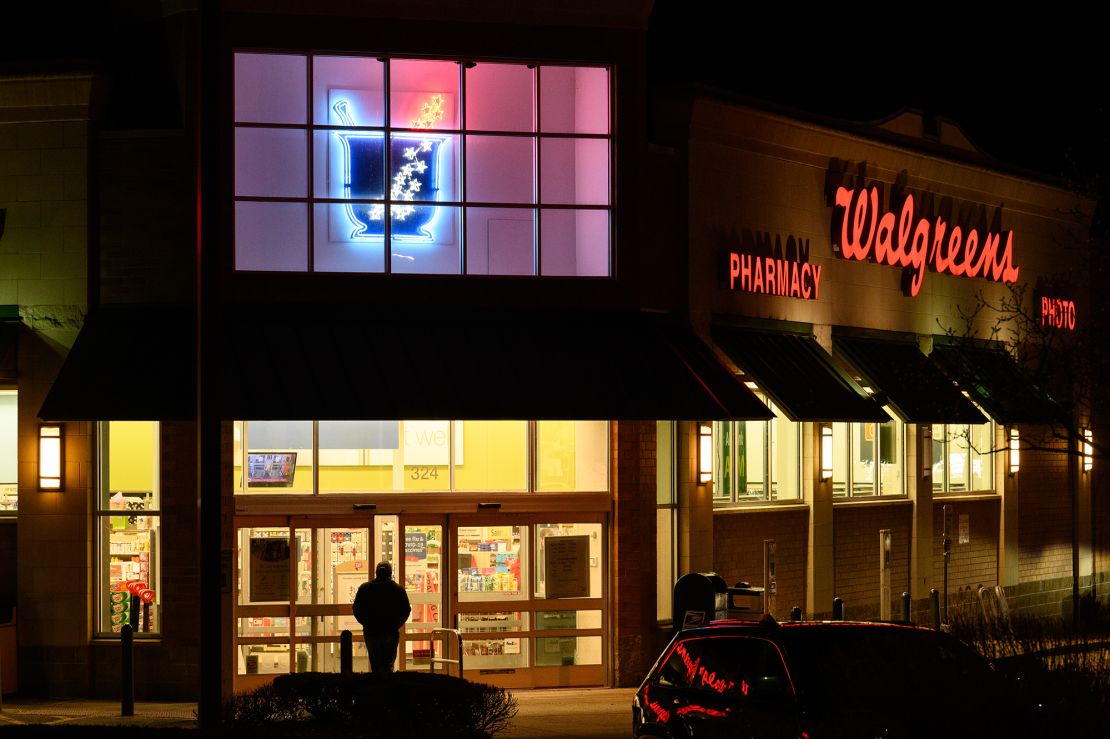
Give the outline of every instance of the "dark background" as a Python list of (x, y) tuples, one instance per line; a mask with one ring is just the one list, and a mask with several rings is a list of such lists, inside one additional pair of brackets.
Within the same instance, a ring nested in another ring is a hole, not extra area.
[(1087, 185), (1106, 172), (1109, 158), (1110, 36), (1090, 12), (1044, 2), (1025, 14), (1014, 5), (989, 13), (972, 9), (971, 4), (907, 3), (844, 11), (845, 3), (815, 10), (793, 3), (771, 5), (715, 3), (699, 0), (656, 0), (648, 41), (652, 84), (664, 86), (687, 80), (805, 111), (858, 122), (879, 121), (907, 107), (955, 121), (984, 154), (1012, 165)]
[[(857, 122), (880, 121), (907, 107), (955, 121), (983, 153), (1009, 165), (1066, 181), (1093, 194), (1110, 193), (1106, 173), (1110, 166), (1110, 37), (1092, 10), (1045, 2), (1024, 12), (1015, 5), (984, 12), (965, 4), (922, 3), (859, 7), (843, 4), (809, 7), (794, 3), (712, 2), (708, 0), (655, 0), (648, 33), (649, 83), (658, 90), (691, 83), (817, 115)], [(135, 128), (180, 125), (175, 91), (166, 89), (166, 80), (172, 79), (160, 3), (155, 0), (110, 0), (106, 2), (60, 2), (6, 6), (0, 19), (0, 73), (97, 68), (109, 74), (105, 128)]]

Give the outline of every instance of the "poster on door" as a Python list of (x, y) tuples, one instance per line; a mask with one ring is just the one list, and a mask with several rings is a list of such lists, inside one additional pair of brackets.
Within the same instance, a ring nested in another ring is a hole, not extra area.
[(589, 536), (548, 536), (544, 542), (544, 565), (546, 581), (546, 598), (582, 598), (589, 597), (590, 586), (589, 569)]
[(250, 602), (285, 601), (289, 600), (290, 570), (290, 551), (288, 539), (278, 538), (252, 537), (250, 541)]

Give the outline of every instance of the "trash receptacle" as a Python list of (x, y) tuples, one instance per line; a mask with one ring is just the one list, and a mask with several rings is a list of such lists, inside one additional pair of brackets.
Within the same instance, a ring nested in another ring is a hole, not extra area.
[(759, 620), (766, 611), (765, 588), (757, 586), (752, 586), (748, 583), (741, 581), (728, 588), (728, 617), (733, 619), (750, 620)]
[(714, 620), (728, 618), (728, 588), (723, 578), (717, 574), (711, 573), (690, 573), (679, 578), (673, 589), (673, 624), (676, 629), (699, 625)]

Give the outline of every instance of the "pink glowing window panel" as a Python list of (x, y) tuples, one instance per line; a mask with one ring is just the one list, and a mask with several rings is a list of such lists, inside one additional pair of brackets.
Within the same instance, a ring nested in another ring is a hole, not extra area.
[(545, 276), (605, 276), (610, 274), (609, 253), (609, 213), (603, 210), (565, 210), (543, 209), (540, 214), (541, 226), (541, 274)]
[(535, 211), (530, 208), (480, 208), (467, 208), (466, 226), (467, 236), (466, 270), (468, 274), (491, 275), (535, 275), (536, 219)]
[(563, 138), (543, 138), (541, 142), (541, 203), (547, 204), (590, 205), (607, 205), (609, 201), (609, 152), (607, 139)]
[(471, 62), (305, 54), (237, 53), (235, 57), (233, 202), (236, 270), (474, 275), (608, 277), (611, 273), (611, 149), (609, 69), (498, 62)]
[(346, 99), (352, 107), (352, 114), (360, 126), (380, 127), (384, 125), (384, 74), (385, 64), (376, 58), (366, 57), (339, 57), (317, 56), (313, 60), (313, 121), (315, 125), (342, 125), (342, 121), (337, 119), (332, 107), (337, 97)]
[(236, 269), (254, 271), (303, 271), (307, 269), (308, 243), (308, 226), (307, 207), (304, 203), (254, 202), (237, 202), (235, 210)]
[(306, 120), (306, 104), (304, 92), (307, 78), (307, 58), (301, 55), (263, 54), (241, 54), (235, 54), (234, 65), (235, 98), (234, 109), (235, 121), (241, 122), (292, 124), (304, 124)]
[[(391, 272), (410, 274), (459, 274), (461, 270), (460, 259), (461, 240), (459, 232), (461, 223), (461, 208), (444, 206), (417, 205), (402, 219), (399, 210), (391, 214)], [(410, 236), (412, 220), (418, 223), (423, 232), (431, 236), (427, 239)]]
[(302, 129), (238, 128), (235, 132), (235, 195), (241, 196), (304, 198), (307, 194), (307, 174), (305, 169), (306, 147), (306, 133)]
[(466, 124), (468, 129), (525, 132), (535, 132), (535, 70), (525, 65), (481, 63), (466, 70)]
[(549, 133), (606, 134), (610, 133), (609, 118), (609, 73), (605, 68), (543, 66), (540, 70), (540, 130)]
[(318, 203), (313, 206), (314, 217), (313, 222), (314, 236), (313, 240), (314, 272), (341, 272), (380, 273), (385, 271), (383, 241), (372, 242), (351, 238), (351, 227), (347, 206), (342, 203)]
[(467, 200), (472, 202), (535, 203), (535, 139), (531, 137), (469, 135), (466, 140), (467, 176)]
[(390, 62), (390, 126), (397, 128), (459, 129), (459, 109), (460, 63), (452, 61), (397, 60)]

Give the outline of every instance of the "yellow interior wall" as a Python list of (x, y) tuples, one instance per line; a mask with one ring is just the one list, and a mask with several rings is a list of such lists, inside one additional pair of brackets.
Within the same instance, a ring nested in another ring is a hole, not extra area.
[(109, 426), (109, 447), (108, 454), (109, 490), (114, 491), (153, 491), (156, 485), (154, 478), (155, 423), (148, 421), (110, 421)]
[(466, 421), (464, 425), (464, 464), (456, 467), (455, 474), (456, 488), (460, 490), (523, 490), (527, 488), (527, 423), (522, 421)]
[(537, 486), (540, 491), (568, 491), (575, 490), (576, 480), (575, 437), (576, 421), (543, 421), (537, 423), (538, 431), (537, 452), (538, 456), (537, 473)]

